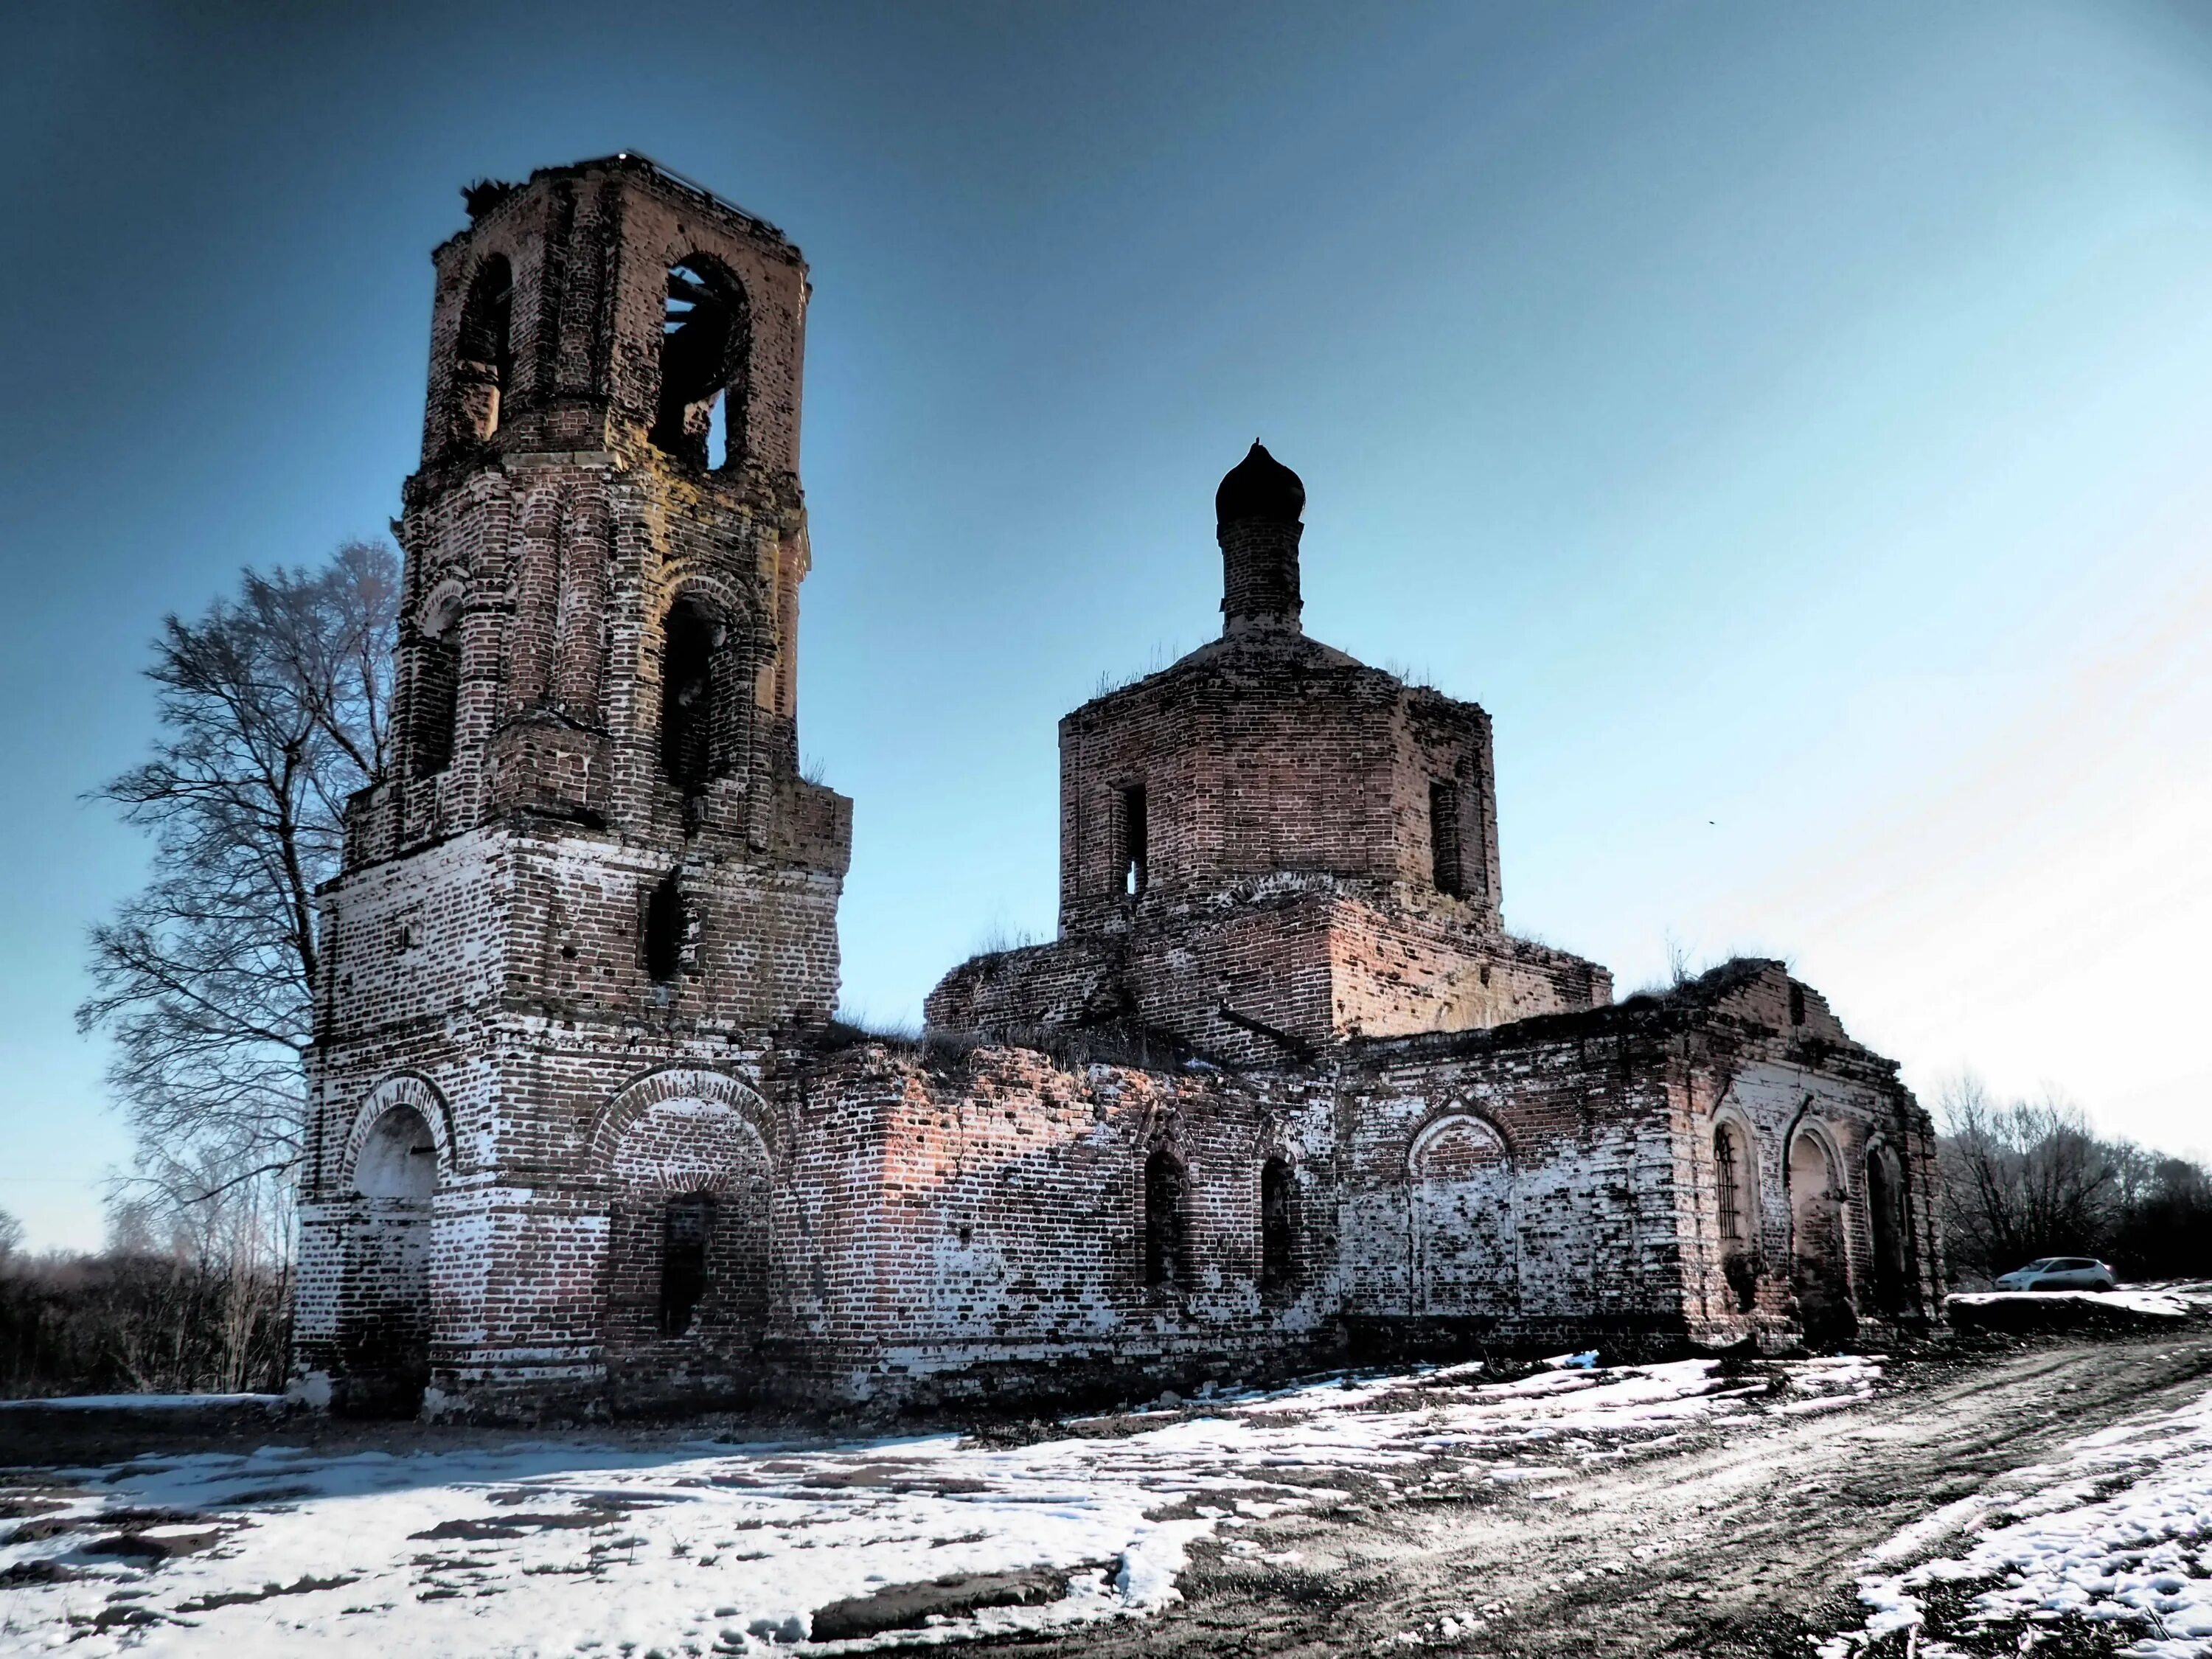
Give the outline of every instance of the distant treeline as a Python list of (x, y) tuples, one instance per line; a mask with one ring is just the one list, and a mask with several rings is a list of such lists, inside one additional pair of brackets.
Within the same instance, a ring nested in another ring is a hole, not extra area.
[(0, 1257), (0, 1397), (33, 1397), (81, 1394), (276, 1391), (283, 1387), (289, 1335), (289, 1273), (264, 1265), (240, 1266), (149, 1251), (113, 1250), (96, 1255)]
[(1948, 1254), (1954, 1281), (1979, 1283), (2044, 1255), (2099, 1256), (2129, 1280), (2212, 1277), (2212, 1171), (2189, 1159), (2155, 1153), (2128, 1141), (2098, 1137), (2080, 1109), (2059, 1101), (1997, 1103), (1971, 1077), (1948, 1088), (1939, 1103), (1941, 1160), (1947, 1192)]

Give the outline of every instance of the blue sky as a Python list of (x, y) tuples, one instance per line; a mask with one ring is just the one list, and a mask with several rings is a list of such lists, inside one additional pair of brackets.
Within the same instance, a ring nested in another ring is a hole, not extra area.
[(1306, 478), (1309, 631), (1483, 703), (1495, 716), (1508, 923), (1613, 965), (1625, 990), (1662, 975), (1670, 951), (1783, 954), (1926, 1092), (1964, 1064), (2008, 1090), (2063, 1089), (2116, 1132), (2211, 1152), (2199, 968), (2212, 921), (2212, 14), (2185, 5), (589, 7), (60, 7), (9, 22), (0, 107), (11, 157), (0, 222), (0, 1200), (44, 1246), (97, 1242), (99, 1176), (128, 1151), (101, 1095), (100, 1048), (72, 1032), (86, 926), (144, 878), (143, 844), (81, 795), (139, 757), (151, 725), (139, 667), (164, 610), (198, 611), (246, 564), (308, 560), (391, 518), (418, 437), (432, 246), (462, 222), (459, 184), (628, 148), (652, 155), (782, 226), (813, 265), (804, 461), (817, 564), (803, 598), (801, 747), (858, 805), (843, 927), (848, 1007), (908, 1018), (939, 973), (992, 934), (1051, 933), (1055, 884), (1055, 720), (1097, 684), (1198, 644), (1218, 627), (1210, 490), (1256, 434)]

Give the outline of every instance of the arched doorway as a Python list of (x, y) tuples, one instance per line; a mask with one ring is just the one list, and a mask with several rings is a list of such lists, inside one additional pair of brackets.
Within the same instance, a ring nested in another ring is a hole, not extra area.
[(1800, 1324), (1808, 1342), (1829, 1343), (1846, 1340), (1855, 1328), (1843, 1224), (1841, 1184), (1833, 1158), (1823, 1139), (1813, 1131), (1801, 1129), (1791, 1141), (1788, 1167), (1791, 1213), (1792, 1285), (1798, 1303)]
[(337, 1329), (343, 1384), (333, 1393), (332, 1408), (347, 1415), (366, 1417), (412, 1417), (419, 1412), (429, 1374), (431, 1303), (428, 1272), (430, 1218), (438, 1176), (438, 1148), (431, 1123), (418, 1105), (396, 1100), (374, 1116), (358, 1139), (353, 1162), (353, 1188), (359, 1206), (349, 1234), (345, 1274), (348, 1285)]
[(1516, 1312), (1518, 1304), (1517, 1240), (1510, 1160), (1502, 1139), (1492, 1126), (1473, 1116), (1454, 1115), (1434, 1123), (1417, 1139), (1409, 1154), (1415, 1312), (1436, 1316), (1503, 1318)]

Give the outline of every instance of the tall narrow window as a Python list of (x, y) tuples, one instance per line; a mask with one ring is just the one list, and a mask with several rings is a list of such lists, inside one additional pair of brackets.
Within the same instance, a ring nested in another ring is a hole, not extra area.
[(508, 262), (495, 254), (485, 260), (473, 276), (464, 306), (456, 343), (453, 380), (462, 432), (481, 440), (491, 437), (501, 422), (503, 404), (510, 391), (513, 374), (511, 340), (512, 282)]
[(1449, 781), (1431, 781), (1429, 790), (1430, 826), (1434, 884), (1438, 890), (1455, 896), (1464, 895), (1459, 791), (1456, 784)]
[(695, 1194), (671, 1200), (664, 1214), (659, 1304), (659, 1328), (665, 1336), (681, 1336), (689, 1331), (707, 1287), (708, 1253), (714, 1231), (714, 1203), (709, 1195)]
[(645, 964), (650, 978), (656, 983), (672, 983), (684, 963), (689, 920), (677, 878), (672, 872), (652, 889), (647, 897), (643, 931)]
[(702, 469), (710, 464), (710, 437), (718, 425), (724, 434), (720, 465), (741, 461), (746, 450), (745, 419), (750, 341), (750, 307), (742, 284), (711, 261), (696, 256), (678, 264), (668, 271), (661, 339), (661, 384), (651, 441), (665, 453)]
[(1295, 1247), (1294, 1188), (1291, 1167), (1284, 1158), (1273, 1158), (1263, 1164), (1261, 1183), (1261, 1282), (1264, 1288), (1276, 1289), (1287, 1285), (1293, 1277)]
[(1142, 784), (1127, 787), (1121, 791), (1120, 872), (1120, 883), (1124, 894), (1132, 896), (1143, 893), (1147, 881), (1148, 817), (1146, 791)]
[(1182, 1166), (1171, 1152), (1163, 1148), (1151, 1155), (1145, 1170), (1145, 1279), (1149, 1286), (1170, 1286), (1181, 1282), (1185, 1274), (1187, 1179)]
[(660, 746), (664, 769), (669, 780), (687, 795), (702, 793), (714, 771), (714, 726), (718, 698), (718, 627), (714, 620), (696, 599), (680, 599), (669, 611), (664, 632)]
[(1792, 1025), (1803, 1025), (1806, 1022), (1806, 1006), (1804, 988), (1793, 981), (1790, 988), (1790, 1011)]
[(1714, 1141), (1717, 1195), (1720, 1236), (1725, 1242), (1741, 1242), (1745, 1236), (1738, 1141), (1731, 1128), (1723, 1124), (1716, 1129)]
[(434, 606), (427, 613), (415, 648), (410, 738), (410, 771), (417, 778), (430, 777), (448, 769), (453, 756), (460, 673), (460, 632), (457, 599)]

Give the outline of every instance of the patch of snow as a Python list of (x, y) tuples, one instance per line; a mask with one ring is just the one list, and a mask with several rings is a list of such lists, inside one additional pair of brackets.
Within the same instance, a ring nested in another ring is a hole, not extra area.
[(2120, 1309), (2152, 1316), (2185, 1318), (2191, 1311), (2191, 1299), (2166, 1291), (2136, 1289), (2100, 1292), (2080, 1291), (1970, 1292), (1953, 1293), (1946, 1298), (1948, 1305), (1984, 1306), (1994, 1304), (2074, 1304)]
[[(0, 1656), (66, 1645), (86, 1659), (122, 1652), (260, 1659), (350, 1645), (392, 1659), (464, 1653), (759, 1652), (805, 1639), (815, 1609), (889, 1585), (1048, 1567), (1069, 1575), (1070, 1594), (1053, 1604), (994, 1608), (881, 1640), (934, 1641), (1142, 1613), (1172, 1602), (1192, 1547), (1273, 1514), (1474, 1481), (1536, 1496), (1595, 1457), (1641, 1455), (1698, 1431), (1747, 1430), (1807, 1401), (1850, 1403), (1871, 1393), (1879, 1364), (1850, 1358), (1762, 1364), (1741, 1375), (1716, 1361), (1541, 1371), (1512, 1382), (1485, 1383), (1474, 1368), (1330, 1379), (1084, 1424), (1090, 1431), (1009, 1449), (942, 1434), (820, 1444), (571, 1437), (450, 1449), (328, 1453), (295, 1447), (144, 1457), (57, 1478), (66, 1504), (40, 1517), (76, 1524), (0, 1547), (0, 1570), (44, 1561), (75, 1577), (0, 1589)], [(130, 1510), (210, 1545), (160, 1562), (85, 1551), (95, 1538), (145, 1527), (107, 1512)]]
[[(2061, 1461), (2014, 1471), (1984, 1492), (1951, 1504), (1900, 1532), (1869, 1558), (1876, 1566), (1909, 1560), (1947, 1536), (1968, 1532), (1966, 1547), (1899, 1573), (1862, 1579), (1859, 1599), (1870, 1610), (1863, 1626), (1821, 1644), (1821, 1659), (1848, 1659), (1886, 1635), (1923, 1626), (1927, 1589), (1940, 1583), (1987, 1584), (1972, 1600), (1969, 1616), (1975, 1623), (2045, 1622), (2069, 1613), (2095, 1622), (2123, 1624), (2141, 1633), (2124, 1651), (2140, 1659), (2204, 1659), (2212, 1654), (2212, 1391), (2179, 1410), (2143, 1415), (2074, 1441)], [(1947, 1650), (1937, 1640), (1918, 1649), (1931, 1656)]]
[(284, 1407), (287, 1397), (282, 1395), (247, 1393), (165, 1395), (132, 1394), (0, 1400), (0, 1410), (19, 1409), (99, 1410), (102, 1411), (137, 1410), (158, 1411), (196, 1407), (259, 1405), (273, 1410)]

